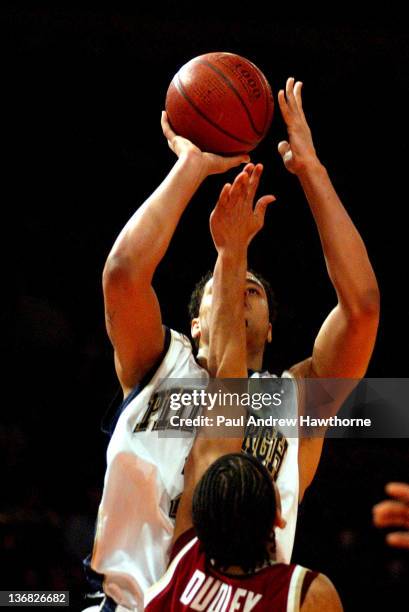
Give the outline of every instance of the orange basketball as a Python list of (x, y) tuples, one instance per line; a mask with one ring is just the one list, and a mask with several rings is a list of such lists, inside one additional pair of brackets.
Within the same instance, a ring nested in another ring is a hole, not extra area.
[(181, 67), (172, 80), (168, 89), (165, 106), (170, 124), (176, 133), (189, 139), (203, 151), (227, 155), (249, 152), (255, 148), (266, 135), (272, 120), (274, 104), (270, 85), (261, 70), (250, 61), (236, 54), (224, 52), (213, 52), (196, 57)]

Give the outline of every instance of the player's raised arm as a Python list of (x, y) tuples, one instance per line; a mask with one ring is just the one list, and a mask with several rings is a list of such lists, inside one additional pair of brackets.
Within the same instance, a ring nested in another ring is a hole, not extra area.
[(327, 317), (315, 341), (311, 358), (293, 369), (294, 375), (329, 378), (341, 377), (348, 378), (360, 378), (364, 376), (374, 347), (379, 317), (379, 291), (375, 275), (362, 239), (334, 189), (326, 169), (318, 159), (302, 106), (301, 90), (302, 84), (290, 77), (287, 81), (285, 93), (282, 89), (278, 95), (279, 105), (288, 130), (288, 141), (279, 142), (278, 148), (287, 169), (298, 177), (308, 201), (318, 229), (329, 276), (337, 295), (337, 304)]
[(176, 135), (170, 127), (165, 112), (162, 116), (162, 129), (170, 147), (179, 159), (161, 184), (128, 221), (116, 240), (106, 262), (103, 274), (103, 284), (107, 330), (115, 350), (115, 361), (117, 373), (125, 394), (129, 392), (158, 359), (162, 351), (164, 340), (159, 303), (152, 287), (152, 278), (159, 263), (165, 254), (182, 213), (199, 186), (208, 175), (221, 173), (248, 160), (248, 155), (243, 155), (227, 158), (202, 152), (189, 141)]
[(238, 175), (232, 187), (228, 183), (223, 189), (210, 219), (210, 226), (213, 239), (218, 255), (213, 277), (212, 292), (212, 306), (210, 319), (208, 368), (211, 375), (221, 378), (247, 377), (246, 329), (244, 312), (246, 288), (247, 254), (248, 247), (252, 239), (263, 226), (266, 208), (275, 198), (271, 195), (260, 197), (253, 210), (253, 203), (263, 168), (261, 164), (254, 165), (248, 164), (243, 172)]
[[(334, 402), (321, 406), (315, 402), (308, 402), (309, 416), (329, 417), (335, 414), (357, 381), (364, 376), (374, 347), (379, 319), (379, 291), (375, 275), (362, 239), (334, 189), (326, 169), (317, 157), (309, 127), (303, 111), (301, 93), (302, 83), (289, 78), (286, 84), (286, 90), (281, 90), (278, 95), (279, 106), (288, 130), (288, 141), (279, 142), (278, 149), (286, 168), (298, 177), (307, 199), (319, 233), (329, 277), (337, 295), (337, 303), (325, 320), (315, 340), (311, 356), (289, 369), (294, 376), (300, 378), (342, 378), (350, 380), (340, 385)], [(322, 451), (324, 427), (319, 437), (301, 439), (299, 450), (299, 490), (300, 500), (315, 474)]]
[[(263, 168), (261, 164), (255, 165), (249, 164), (236, 178), (232, 185), (226, 184), (222, 190), (215, 208), (210, 217), (210, 226), (213, 239), (218, 255), (214, 271), (211, 294), (211, 306), (207, 320), (202, 321), (202, 333), (208, 333), (209, 339), (208, 368), (211, 376), (226, 379), (247, 378), (247, 361), (245, 315), (247, 256), (248, 246), (252, 239), (263, 226), (266, 208), (275, 198), (271, 195), (260, 197), (253, 210), (253, 202)], [(185, 467), (185, 486), (177, 515), (174, 536), (174, 541), (187, 529), (191, 526), (191, 505), (194, 488), (207, 468), (218, 458), (227, 453), (240, 452), (244, 433), (244, 426), (242, 432), (237, 428), (237, 438), (223, 437), (221, 430), (218, 436), (208, 437), (204, 427), (197, 437)], [(224, 413), (224, 406), (215, 406), (212, 412), (212, 418)]]

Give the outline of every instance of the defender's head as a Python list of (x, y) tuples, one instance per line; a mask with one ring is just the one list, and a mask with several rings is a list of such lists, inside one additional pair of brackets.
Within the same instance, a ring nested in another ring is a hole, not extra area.
[[(266, 343), (271, 342), (273, 324), (277, 314), (277, 303), (270, 284), (259, 274), (249, 269), (246, 276), (246, 286), (243, 298), (245, 302), (245, 317), (247, 332), (247, 347), (250, 352), (263, 351)], [(191, 334), (197, 348), (208, 343), (209, 316), (212, 300), (212, 273), (208, 272), (197, 284), (191, 296), (189, 307), (189, 312), (191, 320)]]
[(222, 569), (232, 566), (239, 566), (245, 571), (252, 571), (270, 558), (268, 549), (274, 524), (282, 528), (285, 524), (282, 519), (279, 495), (267, 469), (256, 459), (248, 454), (238, 453), (223, 456), (214, 462), (205, 473), (195, 488), (192, 505), (192, 518), (197, 535), (205, 550), (207, 558), (214, 560), (216, 566)]

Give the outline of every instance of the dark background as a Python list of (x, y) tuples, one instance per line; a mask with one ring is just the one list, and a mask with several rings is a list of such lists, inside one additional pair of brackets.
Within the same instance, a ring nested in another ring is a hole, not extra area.
[[(91, 545), (93, 525), (102, 488), (107, 440), (99, 430), (100, 420), (116, 390), (111, 349), (104, 330), (101, 272), (112, 243), (123, 224), (166, 175), (174, 161), (160, 130), (160, 115), (169, 81), (181, 65), (198, 54), (219, 50), (232, 51), (248, 57), (265, 72), (275, 96), (289, 75), (304, 81), (304, 107), (312, 129), (317, 151), (366, 243), (382, 291), (382, 316), (379, 335), (368, 377), (406, 376), (407, 301), (407, 227), (403, 219), (407, 201), (407, 115), (409, 45), (406, 25), (392, 15), (367, 15), (364, 20), (283, 19), (247, 9), (211, 10), (208, 3), (195, 18), (181, 4), (165, 3), (164, 8), (134, 9), (133, 14), (71, 10), (2, 10), (0, 21), (4, 46), (2, 75), (6, 160), (3, 169), (3, 267), (2, 350), (4, 358), (3, 400), (0, 421), (0, 459), (2, 486), (0, 513), (1, 589), (70, 589), (73, 609), (80, 609), (85, 588), (80, 561)], [(409, 480), (407, 440), (328, 440), (316, 479), (302, 504), (294, 560), (327, 573), (340, 591), (346, 611), (394, 603), (408, 594), (408, 554), (385, 548), (382, 534), (371, 527), (371, 506), (382, 498), (384, 484), (391, 479)], [(251, 247), (250, 264), (271, 280), (281, 306), (268, 365), (276, 372), (309, 355), (318, 329), (336, 297), (328, 279), (315, 226), (297, 180), (285, 171), (275, 148), (286, 132), (277, 107), (270, 134), (251, 157), (266, 164), (260, 191), (275, 192), (278, 201), (269, 212), (264, 231)], [(154, 280), (166, 324), (188, 331), (186, 303), (194, 283), (215, 261), (207, 220), (224, 178), (212, 177), (204, 184), (186, 212)]]

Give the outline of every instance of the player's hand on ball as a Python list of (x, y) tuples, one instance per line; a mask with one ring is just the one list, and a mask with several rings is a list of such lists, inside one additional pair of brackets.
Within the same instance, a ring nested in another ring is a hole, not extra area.
[(288, 135), (288, 141), (281, 141), (278, 145), (278, 150), (283, 160), (285, 167), (292, 173), (296, 175), (300, 173), (312, 162), (318, 162), (310, 130), (303, 111), (301, 92), (302, 84), (299, 80), (295, 83), (292, 77), (287, 79), (286, 86), (286, 90), (280, 90), (278, 94), (278, 102), (282, 115), (287, 127)]
[(239, 173), (232, 185), (227, 183), (223, 188), (215, 208), (210, 217), (210, 229), (216, 249), (220, 251), (226, 248), (233, 250), (240, 250), (247, 246), (264, 225), (265, 212), (268, 205), (276, 199), (273, 195), (267, 195), (259, 198), (253, 210), (253, 203), (263, 169), (262, 164), (247, 164), (243, 171)]
[(165, 137), (171, 150), (179, 157), (183, 155), (190, 156), (201, 162), (201, 170), (204, 177), (213, 174), (219, 174), (238, 166), (243, 163), (249, 162), (250, 157), (246, 154), (229, 157), (224, 157), (211, 153), (203, 152), (189, 140), (176, 134), (172, 129), (169, 123), (166, 112), (162, 111), (161, 125)]

